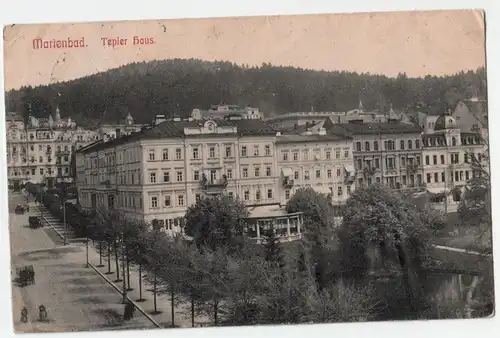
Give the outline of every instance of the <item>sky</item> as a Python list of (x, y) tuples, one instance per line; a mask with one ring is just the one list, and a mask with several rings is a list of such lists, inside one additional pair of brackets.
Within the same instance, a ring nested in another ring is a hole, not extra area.
[[(5, 90), (16, 89), (24, 85), (39, 85), (70, 80), (121, 66), (133, 62), (179, 58), (193, 58), (211, 61), (216, 60), (226, 60), (239, 64), (260, 65), (264, 62), (275, 65), (290, 66), (313, 69), (354, 71), (395, 76), (402, 71), (412, 77), (429, 75), (446, 75), (485, 66), (485, 29), (482, 11), (465, 10), (459, 11), (398, 12), (245, 17), (237, 17), (206, 19), (179, 19), (165, 20), (51, 24), (16, 25), (4, 28), (4, 46)], [(33, 49), (33, 41), (36, 37), (47, 40), (58, 39), (84, 39), (86, 47), (67, 49)], [(103, 38), (128, 39), (125, 45), (112, 47), (103, 45)], [(155, 44), (133, 45), (133, 36), (154, 38)]]

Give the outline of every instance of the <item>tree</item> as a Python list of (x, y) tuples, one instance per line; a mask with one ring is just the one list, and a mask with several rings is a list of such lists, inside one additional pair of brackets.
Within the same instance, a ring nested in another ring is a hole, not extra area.
[(326, 196), (315, 191), (311, 188), (302, 188), (297, 191), (288, 202), (286, 208), (288, 212), (304, 212), (304, 225), (303, 223), (304, 240), (309, 248), (315, 269), (315, 276), (317, 284), (320, 289), (324, 287), (330, 278), (333, 272), (333, 266), (330, 262), (329, 257), (331, 253), (337, 249), (337, 240), (335, 232), (335, 217), (337, 216), (333, 206), (331, 205)]
[(410, 313), (417, 313), (422, 306), (423, 297), (421, 293), (421, 272), (424, 262), (428, 259), (431, 247), (430, 236), (433, 225), (427, 223), (431, 220), (421, 213), (413, 203), (405, 195), (386, 186), (380, 185), (372, 185), (364, 188), (357, 189), (348, 200), (343, 211), (343, 223), (340, 231), (341, 245), (341, 264), (344, 275), (348, 277), (361, 277), (369, 273), (377, 273), (381, 271), (402, 272), (403, 278), (406, 288), (407, 303), (410, 307)]
[(185, 233), (193, 238), (194, 243), (199, 247), (207, 246), (214, 251), (221, 247), (234, 247), (242, 244), (243, 238), (244, 223), (243, 220), (246, 216), (247, 212), (244, 204), (238, 200), (226, 195), (221, 195), (216, 197), (200, 199), (196, 204), (189, 207), (186, 213), (185, 218), (186, 222), (185, 227)]
[(162, 247), (168, 244), (165, 233), (156, 229), (149, 227), (150, 229), (147, 233), (145, 240), (146, 247), (145, 248), (145, 255), (144, 259), (145, 267), (149, 273), (147, 276), (148, 281), (153, 284), (153, 296), (154, 308), (152, 313), (155, 314), (162, 313), (158, 309), (157, 305), (158, 283), (158, 274), (162, 267), (165, 256), (164, 258)]
[(282, 268), (284, 264), (280, 244), (280, 240), (274, 231), (274, 229), (270, 229), (264, 233), (264, 243), (265, 259), (267, 262), (276, 264), (278, 267)]

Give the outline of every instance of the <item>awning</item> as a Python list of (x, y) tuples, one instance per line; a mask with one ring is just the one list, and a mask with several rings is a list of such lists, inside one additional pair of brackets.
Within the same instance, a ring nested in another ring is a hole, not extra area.
[(429, 187), (428, 186), (427, 191), (433, 194), (440, 194), (444, 193), (448, 194), (450, 191), (450, 189), (443, 187)]
[(292, 169), (288, 168), (283, 168), (282, 171), (284, 177), (292, 177), (293, 173)]
[(354, 174), (355, 168), (354, 170), (354, 165), (350, 164), (348, 164), (344, 165), (344, 167), (345, 171), (349, 174)]
[(322, 194), (330, 194), (332, 192), (328, 186), (314, 186), (313, 189), (315, 191)]

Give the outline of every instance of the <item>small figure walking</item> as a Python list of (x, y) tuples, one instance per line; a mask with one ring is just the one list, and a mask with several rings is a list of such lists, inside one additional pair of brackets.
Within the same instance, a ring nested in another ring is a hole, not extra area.
[(28, 319), (28, 311), (26, 307), (23, 307), (22, 311), (21, 309), (21, 322), (23, 323), (27, 323)]
[(39, 308), (39, 319), (41, 322), (45, 322), (47, 319), (47, 311), (44, 305), (40, 305)]
[(130, 301), (128, 301), (125, 306), (124, 316), (124, 320), (127, 321), (132, 319), (134, 315), (135, 309), (135, 308), (134, 304)]

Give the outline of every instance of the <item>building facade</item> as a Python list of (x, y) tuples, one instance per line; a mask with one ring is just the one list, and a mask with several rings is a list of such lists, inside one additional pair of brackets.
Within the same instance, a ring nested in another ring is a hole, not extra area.
[(465, 186), (467, 182), (474, 177), (475, 173), (473, 162), (476, 160), (481, 164), (487, 165), (487, 160), (484, 155), (484, 144), (479, 133), (469, 132), (462, 132), (456, 120), (452, 115), (448, 113), (439, 117), (436, 121), (433, 133), (423, 135), (423, 172), (427, 190), (433, 193), (447, 193), (456, 188), (461, 188)]
[(281, 203), (285, 205), (289, 198), (300, 188), (311, 187), (316, 191), (327, 195), (333, 204), (340, 205), (344, 203), (354, 189), (354, 182), (351, 178), (354, 173), (353, 166), (352, 140), (350, 137), (327, 134), (325, 128), (320, 128), (317, 132), (307, 131), (298, 135), (278, 135), (276, 143), (277, 163), (280, 174), (279, 194)]
[(213, 105), (210, 109), (206, 110), (198, 109), (193, 109), (191, 114), (191, 118), (195, 120), (200, 120), (209, 118), (214, 119), (222, 119), (228, 116), (238, 117), (242, 119), (263, 119), (264, 117), (263, 113), (258, 110), (260, 109), (247, 106), (245, 107), (241, 107), (237, 105), (226, 105), (223, 104), (219, 105)]
[(360, 121), (353, 121), (346, 124), (337, 124), (325, 123), (325, 127), (330, 134), (350, 136), (353, 140), (353, 152), (356, 186), (364, 186), (376, 183), (386, 184), (395, 189), (412, 188), (418, 189), (422, 184), (422, 148), (420, 127), (397, 122), (385, 123), (373, 123), (367, 124)]
[(69, 118), (62, 119), (57, 107), (55, 117), (37, 119), (31, 116), (28, 119), (28, 123), (24, 123), (23, 118), (14, 113), (8, 113), (6, 118), (7, 134), (7, 149), (8, 179), (9, 185), (16, 189), (27, 182), (36, 183), (45, 183), (49, 188), (58, 182), (72, 182), (71, 165), (71, 157), (74, 151), (100, 138), (97, 133), (80, 128)]

